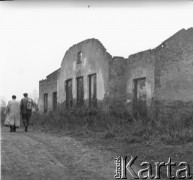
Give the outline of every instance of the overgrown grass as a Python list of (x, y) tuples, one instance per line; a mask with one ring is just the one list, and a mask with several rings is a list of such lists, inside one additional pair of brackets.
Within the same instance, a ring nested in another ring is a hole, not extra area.
[(36, 127), (40, 127), (46, 131), (57, 131), (55, 132), (66, 131), (77, 132), (83, 135), (86, 134), (91, 134), (94, 132), (99, 132), (104, 134), (103, 138), (118, 138), (128, 143), (145, 143), (152, 144), (156, 143), (173, 144), (184, 144), (193, 141), (193, 113), (189, 113), (181, 116), (177, 116), (171, 120), (163, 118), (157, 119), (157, 120), (145, 118), (142, 119), (136, 118), (125, 112), (118, 113), (116, 112), (106, 113), (101, 111), (94, 108), (88, 108), (76, 109), (76, 108), (69, 111), (64, 111), (50, 112), (45, 114), (37, 113), (39, 112), (34, 113), (31, 120), (31, 124)]

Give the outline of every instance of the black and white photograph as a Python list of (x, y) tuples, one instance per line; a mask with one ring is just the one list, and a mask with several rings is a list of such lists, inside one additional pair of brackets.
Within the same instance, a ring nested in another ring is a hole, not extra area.
[(0, 179), (5, 180), (102, 180), (125, 179), (158, 179), (162, 180), (175, 179), (193, 179), (193, 1), (125, 0), (87, 0), (83, 1), (73, 0), (14, 0), (6, 1), (0, 0), (0, 108), (1, 170)]

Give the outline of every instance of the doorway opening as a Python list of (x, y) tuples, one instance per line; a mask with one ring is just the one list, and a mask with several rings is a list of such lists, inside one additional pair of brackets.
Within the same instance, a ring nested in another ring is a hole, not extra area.
[(88, 76), (89, 80), (89, 106), (92, 106), (97, 107), (97, 90), (96, 77), (96, 73), (94, 74), (92, 74)]
[(67, 81), (66, 79), (65, 91), (66, 89), (66, 108), (68, 109), (72, 107), (73, 103), (72, 88), (72, 79), (68, 79)]
[(147, 97), (146, 82), (146, 78), (144, 77), (142, 78), (134, 79), (133, 81), (134, 85), (133, 94), (134, 94), (133, 105), (134, 112), (143, 117), (147, 115), (147, 109), (146, 105)]
[(77, 79), (76, 77), (77, 85), (77, 105), (80, 106), (84, 104), (84, 90), (83, 81), (83, 77), (78, 77)]

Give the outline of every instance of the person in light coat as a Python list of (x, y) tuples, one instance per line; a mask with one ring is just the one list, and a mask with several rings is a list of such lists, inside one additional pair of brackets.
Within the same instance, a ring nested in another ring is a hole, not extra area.
[(5, 126), (10, 126), (10, 132), (16, 132), (16, 128), (19, 127), (20, 127), (20, 102), (16, 100), (16, 96), (14, 94), (12, 97), (12, 100), (9, 101), (6, 109), (6, 119), (4, 123)]

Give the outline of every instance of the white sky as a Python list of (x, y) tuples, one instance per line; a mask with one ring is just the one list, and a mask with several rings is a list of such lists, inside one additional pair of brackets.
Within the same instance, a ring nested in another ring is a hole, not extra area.
[(92, 2), (69, 3), (60, 1), (55, 1), (55, 3), (41, 1), (41, 3), (24, 2), (20, 1), (0, 2), (0, 78), (0, 97), (4, 97), (8, 101), (14, 93), (20, 101), (24, 92), (33, 93), (33, 91), (38, 90), (39, 80), (45, 79), (47, 75), (59, 68), (63, 57), (65, 53), (72, 45), (88, 38), (98, 38), (112, 56), (120, 56), (127, 57), (131, 54), (151, 48), (155, 48), (163, 41), (181, 29), (186, 28), (193, 27), (193, 2), (189, 1), (181, 2), (169, 2), (149, 1), (145, 3), (139, 0), (136, 4), (133, 0), (128, 3), (121, 1), (115, 4), (115, 1), (102, 3), (102, 1)]

